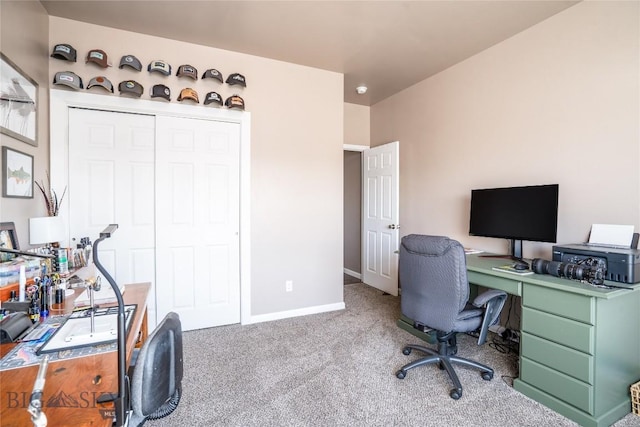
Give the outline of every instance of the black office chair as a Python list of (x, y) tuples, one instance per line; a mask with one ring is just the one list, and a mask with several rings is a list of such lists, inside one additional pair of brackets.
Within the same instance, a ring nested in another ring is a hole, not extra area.
[(478, 346), (485, 342), (489, 326), (496, 323), (506, 299), (506, 292), (491, 290), (482, 293), (469, 305), (469, 285), (467, 279), (465, 251), (460, 242), (439, 236), (411, 235), (402, 238), (401, 242), (399, 262), (399, 276), (401, 287), (401, 310), (403, 315), (408, 317), (414, 321), (414, 327), (423, 330), (427, 328), (434, 330), (438, 345), (438, 351), (419, 345), (407, 345), (403, 350), (404, 355), (409, 355), (413, 349), (426, 353), (428, 356), (405, 365), (396, 374), (397, 378), (404, 379), (408, 370), (424, 365), (437, 363), (441, 369), (446, 369), (454, 385), (449, 395), (454, 399), (459, 399), (462, 395), (462, 386), (452, 364), (456, 364), (480, 369), (482, 378), (486, 380), (492, 380), (494, 372), (492, 368), (474, 361), (455, 356), (457, 352), (456, 333), (479, 331)]
[(131, 412), (128, 426), (141, 426), (149, 419), (157, 419), (165, 417), (175, 410), (181, 398), (181, 383), (183, 376), (183, 353), (181, 324), (178, 314), (170, 311), (149, 336), (143, 345), (138, 355), (133, 371), (131, 383)]

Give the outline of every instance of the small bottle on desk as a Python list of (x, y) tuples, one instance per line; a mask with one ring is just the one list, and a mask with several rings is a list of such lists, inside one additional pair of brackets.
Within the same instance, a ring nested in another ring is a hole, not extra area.
[(42, 280), (42, 284), (40, 290), (40, 318), (43, 319), (47, 318), (49, 314), (49, 300), (50, 294), (51, 280), (48, 276), (44, 276), (46, 277)]
[(58, 249), (58, 273), (63, 276), (69, 274), (68, 265), (67, 249), (65, 248), (62, 248)]

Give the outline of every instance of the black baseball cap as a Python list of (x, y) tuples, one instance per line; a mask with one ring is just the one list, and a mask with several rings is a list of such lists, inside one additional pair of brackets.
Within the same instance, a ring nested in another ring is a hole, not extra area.
[(160, 97), (165, 99), (170, 102), (170, 88), (162, 84), (157, 84), (152, 87), (151, 96), (153, 98)]
[(52, 54), (50, 56), (54, 58), (76, 62), (77, 60), (77, 53), (75, 48), (68, 44), (58, 44), (54, 46)]
[(226, 78), (226, 83), (230, 85), (240, 85), (244, 87), (246, 87), (246, 81), (245, 77), (241, 74), (237, 73), (232, 73), (234, 74), (229, 75), (227, 79)]
[(215, 103), (221, 106), (223, 105), (223, 101), (221, 95), (216, 92), (209, 92), (205, 97), (204, 101), (204, 105), (207, 105), (211, 103)]
[(202, 78), (203, 79), (208, 78), (212, 78), (216, 79), (221, 83), (223, 83), (223, 77), (221, 73), (217, 70), (215, 69), (208, 69), (203, 73)]

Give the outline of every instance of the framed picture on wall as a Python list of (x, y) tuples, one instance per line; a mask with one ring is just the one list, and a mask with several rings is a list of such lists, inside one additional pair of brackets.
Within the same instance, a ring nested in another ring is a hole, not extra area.
[(37, 111), (38, 105), (37, 100), (38, 84), (27, 75), (0, 51), (0, 132), (37, 147)]
[(2, 196), (14, 198), (33, 198), (33, 156), (13, 149), (3, 145), (2, 150)]
[[(19, 250), (19, 245), (18, 241), (14, 222), (0, 222), (0, 247), (7, 249), (14, 250)], [(0, 262), (8, 261), (14, 257), (14, 255), (9, 253), (0, 252)]]

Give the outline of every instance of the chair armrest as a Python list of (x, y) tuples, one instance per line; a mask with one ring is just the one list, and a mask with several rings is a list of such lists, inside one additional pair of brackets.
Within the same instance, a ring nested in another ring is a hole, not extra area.
[(477, 296), (474, 300), (472, 304), (477, 307), (486, 306), (478, 340), (478, 345), (482, 345), (486, 340), (489, 327), (497, 322), (500, 316), (501, 311), (505, 303), (507, 295), (504, 291), (493, 290), (488, 290)]
[(482, 293), (475, 298), (472, 304), (476, 307), (482, 307), (490, 300), (494, 298), (502, 296), (506, 299), (506, 294), (505, 292), (493, 289), (491, 289)]

